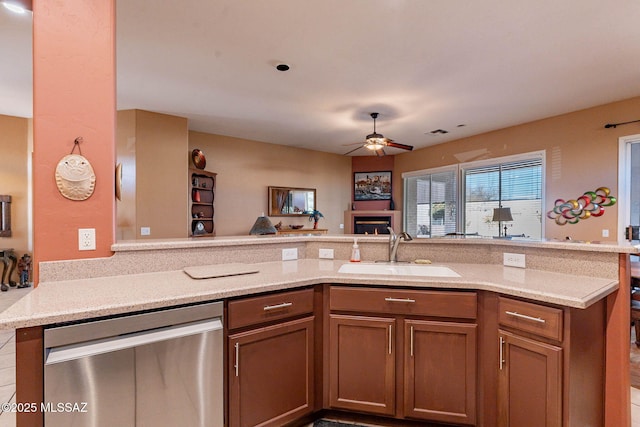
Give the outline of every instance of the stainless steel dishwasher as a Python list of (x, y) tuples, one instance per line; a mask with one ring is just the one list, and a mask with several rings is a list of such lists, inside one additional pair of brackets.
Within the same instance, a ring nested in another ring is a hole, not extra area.
[(134, 427), (220, 427), (224, 426), (223, 403), (223, 359), (222, 302), (217, 302), (49, 328), (45, 330), (44, 406), (46, 427)]

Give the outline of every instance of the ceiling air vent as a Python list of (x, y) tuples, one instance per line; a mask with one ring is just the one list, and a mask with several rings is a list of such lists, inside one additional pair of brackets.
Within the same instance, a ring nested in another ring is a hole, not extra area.
[(441, 134), (445, 134), (449, 133), (449, 131), (442, 129), (438, 129), (428, 132), (431, 133), (433, 135)]

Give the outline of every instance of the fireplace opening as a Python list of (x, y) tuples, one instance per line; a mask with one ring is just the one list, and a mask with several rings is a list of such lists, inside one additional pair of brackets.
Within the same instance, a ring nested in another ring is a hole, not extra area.
[(354, 234), (389, 234), (388, 228), (386, 228), (391, 226), (391, 216), (354, 216)]

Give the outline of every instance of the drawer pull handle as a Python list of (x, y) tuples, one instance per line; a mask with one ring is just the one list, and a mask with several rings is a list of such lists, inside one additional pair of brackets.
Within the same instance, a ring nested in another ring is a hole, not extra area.
[(416, 301), (415, 299), (405, 298), (397, 298), (387, 297), (386, 296), (385, 301), (390, 302), (396, 302), (411, 303), (415, 303)]
[(284, 308), (290, 307), (294, 304), (290, 302), (286, 302), (284, 303), (272, 305), (264, 306), (263, 310), (266, 311), (274, 310)]
[(539, 317), (534, 317), (518, 313), (517, 312), (505, 311), (506, 314), (515, 317), (540, 323), (546, 323), (546, 320)]

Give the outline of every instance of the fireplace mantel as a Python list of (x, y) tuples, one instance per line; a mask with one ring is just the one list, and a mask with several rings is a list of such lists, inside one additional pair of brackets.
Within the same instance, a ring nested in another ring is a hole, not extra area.
[(396, 210), (348, 210), (344, 212), (344, 234), (353, 234), (354, 221), (354, 217), (365, 216), (369, 217), (378, 216), (391, 216), (391, 227), (397, 232), (402, 231), (402, 211)]

